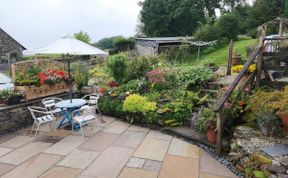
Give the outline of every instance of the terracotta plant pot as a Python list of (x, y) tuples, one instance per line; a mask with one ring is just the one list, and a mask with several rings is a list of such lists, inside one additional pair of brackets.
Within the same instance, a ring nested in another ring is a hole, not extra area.
[(241, 63), (241, 59), (243, 58), (239, 55), (235, 55), (237, 56), (233, 56), (232, 59), (232, 65), (234, 66), (242, 64)]
[(288, 135), (288, 112), (286, 112), (281, 114), (280, 115), (282, 121), (283, 127), (283, 133), (286, 135)]
[(207, 129), (206, 133), (207, 141), (212, 144), (215, 144), (217, 139), (217, 132), (216, 131), (211, 129)]

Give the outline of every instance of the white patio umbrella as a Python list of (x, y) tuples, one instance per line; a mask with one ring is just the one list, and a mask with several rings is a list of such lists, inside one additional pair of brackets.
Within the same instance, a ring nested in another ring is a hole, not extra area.
[[(85, 43), (72, 37), (66, 36), (65, 36), (47, 45), (45, 45), (41, 47), (34, 50), (30, 50), (24, 51), (24, 55), (28, 55), (47, 54), (61, 54), (62, 56), (66, 56), (73, 55), (71, 56), (91, 55), (95, 55), (108, 56), (108, 53), (88, 44)], [(70, 102), (72, 102), (72, 90), (71, 77), (70, 66), (70, 62), (68, 59), (68, 74), (69, 78), (70, 98)]]

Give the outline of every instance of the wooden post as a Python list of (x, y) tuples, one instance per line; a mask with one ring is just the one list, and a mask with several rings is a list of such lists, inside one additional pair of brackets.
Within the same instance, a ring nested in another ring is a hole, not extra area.
[(233, 40), (231, 40), (230, 43), (228, 51), (228, 62), (227, 71), (227, 75), (231, 75), (232, 62), (233, 52)]
[(279, 26), (279, 35), (282, 36), (283, 36), (283, 24), (282, 19), (280, 19)]
[(261, 81), (262, 68), (263, 62), (263, 51), (264, 41), (265, 40), (261, 39), (261, 47), (258, 54), (257, 64), (257, 68), (256, 79), (255, 85), (257, 88), (260, 87)]
[(216, 151), (218, 155), (220, 155), (222, 150), (222, 142), (223, 126), (223, 118), (221, 116), (221, 111), (217, 113), (217, 136)]

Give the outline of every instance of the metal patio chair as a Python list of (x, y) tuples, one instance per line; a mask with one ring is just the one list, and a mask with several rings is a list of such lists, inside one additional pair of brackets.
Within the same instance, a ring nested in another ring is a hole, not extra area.
[(97, 112), (98, 112), (101, 119), (102, 119), (102, 115), (100, 110), (98, 106), (98, 101), (100, 97), (100, 95), (98, 94), (89, 94), (91, 95), (86, 95), (83, 97), (81, 98), (86, 100), (88, 105), (90, 106), (94, 106), (96, 111)]
[(62, 112), (60, 108), (56, 108), (56, 106), (55, 106), (57, 102), (64, 101), (60, 98), (54, 97), (47, 97), (49, 98), (44, 98), (42, 101), (43, 104), (45, 108), (53, 114), (57, 115), (62, 114)]
[(31, 106), (27, 108), (30, 111), (31, 115), (34, 120), (31, 130), (30, 134), (31, 136), (34, 129), (35, 131), (34, 127), (37, 126), (35, 135), (36, 137), (40, 126), (40, 125), (48, 123), (50, 123), (50, 129), (52, 132), (52, 129), (56, 130), (54, 120), (55, 122), (55, 117), (53, 115), (47, 108), (32, 106)]
[[(85, 105), (87, 106), (83, 106), (79, 109), (72, 112), (73, 120), (73, 124), (79, 124), (80, 128), (80, 130), (83, 137), (84, 135), (82, 126), (88, 124), (95, 122), (96, 122), (97, 126), (99, 126), (99, 120), (96, 113), (95, 105), (93, 106)], [(74, 126), (72, 124), (72, 132), (75, 131), (73, 130)]]

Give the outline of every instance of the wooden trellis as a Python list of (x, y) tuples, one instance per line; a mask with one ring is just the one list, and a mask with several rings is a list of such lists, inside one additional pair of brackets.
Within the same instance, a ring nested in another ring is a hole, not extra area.
[(28, 72), (29, 69), (34, 66), (42, 70), (48, 69), (48, 68), (60, 70), (64, 71), (64, 65), (62, 62), (54, 61), (56, 60), (42, 59), (38, 59), (36, 60), (30, 60), (16, 63), (12, 64), (11, 69), (12, 67), (12, 77), (14, 81), (16, 77), (17, 72), (18, 73), (24, 73)]
[[(53, 95), (61, 93), (68, 91), (68, 86), (66, 82), (62, 81), (59, 83), (54, 84), (56, 85), (52, 85), (44, 84), (39, 87), (39, 86), (32, 85), (22, 86), (15, 86), (15, 90), (24, 94), (26, 100), (30, 100), (34, 99)], [(41, 70), (51, 69), (60, 70), (64, 71), (64, 63), (53, 60), (42, 59), (38, 59), (36, 60), (32, 60), (21, 62), (16, 63), (11, 65), (12, 71), (12, 77), (14, 81), (16, 78), (17, 73), (25, 73), (29, 71), (32, 67), (36, 67), (40, 69)]]

